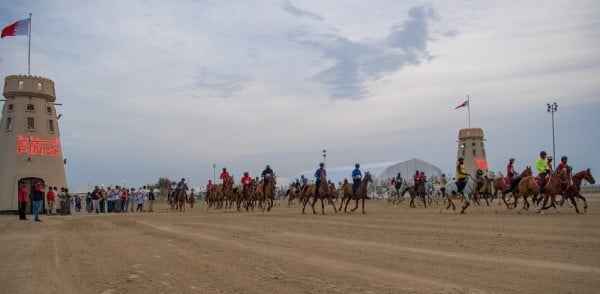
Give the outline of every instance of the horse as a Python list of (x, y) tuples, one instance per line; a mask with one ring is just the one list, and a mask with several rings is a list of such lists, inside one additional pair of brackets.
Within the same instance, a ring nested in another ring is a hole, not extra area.
[(294, 185), (287, 190), (285, 196), (288, 196), (288, 207), (293, 204), (295, 204), (295, 200), (297, 199), (301, 199), (302, 193), (301, 188)]
[(390, 193), (390, 198), (389, 196), (388, 201), (391, 201), (393, 205), (394, 204), (398, 203), (398, 204), (402, 202), (402, 198), (400, 195), (400, 190), (403, 185), (406, 185), (403, 180), (403, 179), (400, 180), (395, 182), (392, 193)]
[[(451, 196), (461, 196), (461, 193), (458, 192), (458, 181), (454, 180), (447, 183), (445, 188), (447, 195), (447, 199), (448, 203), (445, 209), (449, 209), (451, 206), (454, 211), (455, 209), (455, 204), (451, 201)], [(475, 187), (475, 183), (471, 176), (467, 177), (465, 186), (462, 192), (462, 196), (468, 201), (468, 197), (472, 195)], [(464, 207), (462, 212), (463, 214), (466, 207)]]
[(416, 207), (414, 203), (414, 199), (417, 197), (421, 197), (422, 200), (425, 207), (426, 208), (427, 207), (426, 194), (425, 184), (425, 180), (422, 179), (418, 181), (416, 185), (404, 188), (400, 195), (402, 195), (399, 197), (403, 197), (406, 192), (408, 191), (411, 197), (411, 200), (409, 206), (412, 208), (416, 208)]
[(365, 214), (365, 199), (367, 196), (367, 186), (369, 182), (373, 183), (372, 175), (367, 170), (363, 179), (361, 180), (360, 185), (356, 191), (356, 193), (353, 192), (352, 185), (346, 180), (342, 187), (343, 197), (340, 203), (339, 211), (341, 211), (342, 206), (346, 200), (346, 204), (344, 207), (344, 213), (346, 213), (347, 208), (348, 204), (354, 195), (355, 201), (355, 207), (350, 211), (353, 212), (358, 208), (359, 199), (363, 200), (362, 201), (362, 213)]
[(238, 212), (242, 206), (248, 211), (251, 209), (254, 210), (254, 202), (256, 197), (255, 192), (257, 185), (257, 180), (251, 179), (248, 185), (245, 190), (245, 192), (243, 188), (236, 188), (236, 204)]
[(185, 212), (185, 204), (187, 201), (187, 195), (186, 190), (188, 190), (188, 186), (184, 183), (181, 187), (176, 190), (174, 198), (174, 202), (176, 206), (175, 209), (179, 209), (180, 212)]
[[(492, 186), (494, 191), (492, 197), (497, 198), (498, 191), (501, 191), (502, 195), (501, 194), (501, 199), (507, 207), (509, 209), (517, 207), (517, 196), (519, 195), (514, 195), (518, 190), (517, 188), (520, 181), (524, 178), (528, 176), (532, 176), (532, 171), (530, 166), (527, 166), (517, 177), (512, 180), (515, 181), (514, 187), (511, 190), (510, 182), (507, 177), (499, 177), (495, 179)], [(514, 196), (514, 201), (510, 204), (507, 202), (506, 197), (510, 192)]]
[(309, 203), (311, 198), (313, 198), (313, 202), (309, 204), (312, 206), (313, 214), (317, 214), (316, 213), (314, 206), (317, 201), (317, 196), (321, 200), (322, 210), (322, 214), (325, 214), (324, 209), (324, 203), (323, 199), (327, 198), (329, 205), (330, 203), (337, 214), (337, 209), (331, 198), (331, 194), (329, 194), (330, 186), (329, 188), (328, 182), (324, 173), (321, 173), (320, 180), (321, 180), (321, 184), (317, 192), (316, 188), (316, 184), (310, 184), (306, 186), (302, 192), (302, 197), (303, 205), (302, 214), (304, 214), (306, 205)]
[[(264, 194), (262, 195), (264, 200), (264, 204), (262, 206), (262, 211), (264, 212), (265, 208), (268, 212), (272, 209), (275, 195), (276, 175), (274, 174), (273, 174), (268, 181), (268, 183), (263, 187), (264, 191)], [(264, 186), (264, 181), (263, 184)]]
[(576, 198), (582, 199), (584, 202), (584, 212), (587, 212), (587, 199), (580, 194), (582, 181), (585, 180), (592, 185), (595, 184), (595, 180), (591, 173), (591, 170), (588, 168), (577, 173), (571, 177), (572, 183), (566, 188), (562, 202), (564, 202), (564, 198), (569, 198), (577, 213), (580, 213), (576, 202)]
[[(556, 202), (555, 196), (559, 194), (561, 190), (561, 186), (565, 185), (565, 186), (569, 184), (569, 179), (567, 170), (563, 170), (550, 175), (550, 179), (548, 185), (544, 189), (544, 195), (542, 207), (537, 211), (543, 213), (543, 211), (550, 207), (554, 207), (557, 212), (560, 212), (555, 204)], [(551, 201), (551, 205), (547, 207), (546, 204), (549, 198)], [(555, 177), (558, 180), (552, 181)]]
[[(540, 180), (539, 177), (527, 176), (520, 181), (518, 187), (518, 196), (522, 197), (524, 202), (523, 205), (523, 210), (529, 210), (530, 205), (527, 199), (530, 196), (532, 196), (532, 203), (537, 207), (538, 202), (537, 198), (540, 192), (540, 188), (538, 182)], [(547, 194), (543, 197), (544, 201), (543, 205), (545, 206), (549, 196), (551, 198), (551, 207), (553, 207), (558, 211), (554, 203), (554, 198), (556, 194), (558, 194), (559, 187), (561, 183), (566, 177), (566, 172), (562, 172), (559, 174), (550, 174), (543, 191)], [(538, 209), (538, 212), (542, 212), (542, 210)], [(542, 207), (544, 209), (548, 209), (546, 208)]]

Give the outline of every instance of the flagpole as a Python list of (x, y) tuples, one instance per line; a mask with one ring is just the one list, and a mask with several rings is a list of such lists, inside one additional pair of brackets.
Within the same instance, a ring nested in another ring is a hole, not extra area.
[(31, 40), (31, 23), (32, 13), (29, 13), (29, 20), (28, 37), (28, 69), (27, 74), (30, 75), (30, 58)]
[(470, 106), (471, 106), (470, 102), (470, 98), (468, 94), (467, 96), (467, 102), (468, 114), (468, 118), (469, 128), (471, 128), (470, 110)]

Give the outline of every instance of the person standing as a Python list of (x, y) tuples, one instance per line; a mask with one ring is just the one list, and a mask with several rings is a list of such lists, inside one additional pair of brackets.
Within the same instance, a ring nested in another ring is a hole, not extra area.
[(128, 199), (130, 210), (131, 213), (132, 211), (133, 213), (136, 200), (136, 193), (135, 188), (132, 187), (129, 192), (128, 195)]
[(155, 200), (155, 195), (152, 188), (151, 187), (148, 191), (148, 196), (149, 206), (148, 211), (150, 212), (154, 212), (153, 209), (153, 204)]
[(26, 209), (27, 203), (29, 200), (28, 192), (25, 183), (22, 183), (19, 189), (18, 195), (19, 207), (19, 219), (22, 220), (27, 220), (26, 215)]
[(128, 205), (127, 194), (127, 189), (124, 187), (123, 186), (119, 192), (119, 195), (121, 203), (121, 212), (127, 212)]
[(100, 213), (100, 198), (102, 197), (101, 194), (100, 190), (98, 186), (95, 186), (94, 190), (92, 191), (91, 196), (93, 204), (93, 209), (97, 215), (98, 214)]
[(54, 214), (53, 211), (55, 211), (55, 195), (53, 189), (54, 188), (50, 186), (47, 193), (46, 194), (46, 198), (48, 205), (48, 209), (47, 213), (48, 215), (52, 215)]
[(44, 199), (44, 193), (42, 189), (41, 183), (39, 181), (35, 184), (33, 197), (34, 205), (34, 221), (41, 222), (39, 218), (39, 214), (41, 210), (42, 206), (42, 203)]

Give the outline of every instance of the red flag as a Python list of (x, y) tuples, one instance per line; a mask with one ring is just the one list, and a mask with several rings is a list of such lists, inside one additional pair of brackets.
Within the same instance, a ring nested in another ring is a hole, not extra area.
[(464, 107), (468, 107), (469, 106), (469, 102), (470, 101), (466, 100), (464, 102), (456, 107), (454, 108), (457, 109)]
[(21, 20), (20, 20), (2, 29), (1, 36), (0, 38), (3, 38), (7, 36), (28, 35), (28, 32), (30, 20), (29, 18)]

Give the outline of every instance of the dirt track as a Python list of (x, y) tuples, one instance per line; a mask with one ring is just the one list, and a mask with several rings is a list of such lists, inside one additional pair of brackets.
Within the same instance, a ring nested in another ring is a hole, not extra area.
[(588, 214), (578, 215), (565, 206), (560, 215), (550, 210), (546, 215), (505, 209), (495, 203), (490, 207), (471, 206), (468, 216), (434, 207), (409, 209), (406, 201), (399, 206), (382, 201), (368, 201), (366, 214), (334, 214), (329, 206), (326, 215), (301, 215), (299, 206), (288, 207), (283, 204), (270, 213), (248, 213), (207, 211), (205, 204), (183, 213), (166, 211), (166, 205), (159, 205), (161, 212), (100, 215), (79, 214), (63, 217), (43, 217), (43, 222), (19, 221), (17, 216), (0, 216), (0, 241), (1, 247), (0, 283), (5, 293), (132, 293), (382, 293), (597, 293), (600, 285), (600, 197), (591, 197)]

